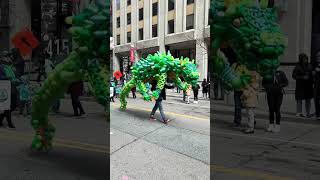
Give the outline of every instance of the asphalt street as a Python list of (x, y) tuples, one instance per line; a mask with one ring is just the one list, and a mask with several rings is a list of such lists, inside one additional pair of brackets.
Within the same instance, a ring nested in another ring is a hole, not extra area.
[[(126, 112), (119, 109), (120, 104), (116, 98), (116, 102), (111, 104), (111, 118), (110, 129), (112, 133), (110, 136), (111, 142), (111, 158), (110, 162), (111, 168), (111, 180), (121, 180), (123, 179), (136, 180), (210, 180), (210, 121), (209, 117), (210, 111), (209, 100), (200, 100), (198, 104), (185, 104), (180, 97), (168, 95), (167, 100), (163, 102), (165, 113), (172, 120), (167, 126), (159, 121), (155, 122), (149, 120), (149, 115), (155, 102), (145, 102), (139, 97), (136, 99), (129, 98)], [(156, 117), (160, 119), (158, 111)]]
[[(236, 179), (253, 180), (287, 180), (291, 179), (302, 180), (316, 180), (320, 179), (320, 125), (320, 121), (313, 119), (309, 119), (297, 118), (290, 114), (283, 114), (280, 133), (270, 133), (265, 131), (267, 124), (267, 108), (257, 109), (257, 124), (255, 134), (250, 135), (246, 135), (241, 132), (241, 128), (231, 128), (230, 126), (233, 121), (233, 107), (225, 105), (218, 102), (213, 104), (212, 109), (213, 114), (211, 115), (212, 121), (212, 137), (211, 141), (214, 147), (211, 153), (212, 155), (213, 164), (211, 167), (211, 171), (214, 180), (232, 180)], [(243, 125), (247, 122), (245, 114), (243, 117)]]
[(0, 128), (0, 180), (55, 180), (59, 179), (68, 180), (104, 180), (108, 179), (109, 169), (107, 163), (109, 159), (107, 155), (109, 151), (107, 129), (107, 124), (104, 117), (105, 115), (102, 107), (93, 102), (82, 102), (88, 116), (83, 118), (74, 118), (73, 116), (71, 105), (69, 100), (62, 101), (61, 113), (57, 115), (55, 114), (50, 114), (49, 118), (56, 127), (56, 135), (54, 141), (54, 147), (50, 152), (46, 153), (33, 152), (29, 149), (34, 133), (30, 124), (30, 117), (19, 116), (15, 111), (13, 116), (13, 120), (16, 126), (16, 130), (11, 130), (4, 128)]

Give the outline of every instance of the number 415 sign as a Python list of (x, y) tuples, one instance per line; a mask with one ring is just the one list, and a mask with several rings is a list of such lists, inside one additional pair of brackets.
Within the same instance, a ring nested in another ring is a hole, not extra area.
[(58, 39), (54, 40), (49, 40), (48, 45), (46, 50), (48, 54), (50, 54), (51, 57), (55, 52), (58, 55), (60, 55), (62, 51), (63, 52), (67, 54), (69, 54), (70, 51), (69, 46), (69, 40), (67, 39)]

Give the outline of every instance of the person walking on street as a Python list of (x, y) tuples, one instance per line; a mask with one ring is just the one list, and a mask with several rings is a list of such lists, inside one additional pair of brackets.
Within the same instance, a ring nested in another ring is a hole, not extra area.
[[(284, 90), (283, 88), (287, 86), (288, 86), (288, 80), (284, 72), (280, 71), (276, 71), (273, 76), (272, 79), (268, 80), (267, 79), (263, 79), (262, 84), (266, 92), (268, 105), (269, 109), (269, 124), (266, 130), (269, 132), (280, 132), (280, 127), (281, 113), (280, 111), (283, 99)], [(274, 122), (275, 118), (276, 116), (276, 123)]]
[(115, 89), (114, 86), (115, 86), (114, 82), (111, 82), (110, 85), (110, 99), (112, 102), (116, 102), (114, 100)]
[(256, 109), (258, 102), (258, 100), (257, 95), (258, 97), (259, 80), (260, 78), (258, 73), (254, 71), (250, 71), (251, 79), (251, 81), (249, 85), (243, 89), (243, 93), (241, 97), (242, 102), (245, 108), (246, 108), (248, 119), (248, 128), (244, 130), (245, 135), (246, 134), (250, 134), (254, 133), (255, 121), (255, 107)]
[(197, 104), (198, 102), (198, 93), (200, 88), (199, 84), (197, 84), (192, 87), (194, 95), (194, 103)]
[[(296, 81), (295, 97), (297, 105), (297, 112), (296, 116), (299, 117), (311, 117), (310, 111), (311, 107), (311, 100), (313, 97), (313, 84), (312, 67), (310, 63), (308, 61), (308, 57), (306, 54), (302, 53), (299, 56), (299, 60), (298, 64), (294, 68), (292, 76)], [(305, 103), (306, 115), (303, 114), (302, 107), (302, 103), (304, 99)]]
[(69, 88), (68, 92), (70, 92), (72, 103), (73, 108), (74, 112), (74, 116), (79, 117), (77, 116), (81, 116), (85, 114), (85, 112), (81, 104), (80, 99), (81, 94), (82, 96), (83, 88), (83, 82), (81, 81), (77, 81), (79, 82), (72, 83)]
[(18, 86), (19, 94), (20, 110), (19, 114), (25, 116), (24, 112), (26, 108), (27, 115), (30, 115), (30, 111), (31, 97), (31, 91), (28, 79), (25, 75), (21, 77), (21, 84)]
[(207, 78), (204, 78), (202, 84), (201, 83), (203, 96), (204, 97), (207, 99), (208, 97), (209, 84), (208, 83), (206, 79)]
[(320, 120), (320, 63), (318, 64), (317, 65), (317, 66), (314, 71), (314, 101), (316, 114), (314, 115), (316, 115), (316, 119), (319, 120)]
[[(161, 117), (163, 123), (166, 124), (171, 120), (169, 119), (167, 119), (164, 113), (162, 104), (162, 100), (166, 100), (166, 90), (167, 86), (165, 85), (160, 94), (158, 99), (157, 99), (150, 115), (150, 118), (149, 119), (154, 121), (158, 120), (154, 117), (156, 111), (158, 110), (156, 109), (159, 109)], [(152, 89), (150, 90), (154, 91), (156, 88), (156, 82), (153, 82), (152, 85)]]

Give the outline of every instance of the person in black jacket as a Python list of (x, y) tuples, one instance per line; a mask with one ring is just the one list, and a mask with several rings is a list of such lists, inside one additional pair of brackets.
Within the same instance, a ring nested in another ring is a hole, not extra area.
[[(162, 104), (162, 100), (166, 100), (166, 91), (167, 85), (165, 85), (165, 86), (162, 90), (160, 94), (158, 99), (157, 99), (150, 115), (150, 120), (156, 121), (157, 119), (154, 117), (155, 113), (159, 107), (160, 114), (163, 122), (165, 124), (167, 124), (170, 120), (171, 119), (166, 119), (163, 109)], [(157, 84), (155, 80), (153, 83), (152, 81), (152, 87), (151, 89), (153, 92), (156, 88), (156, 84)]]
[[(287, 86), (288, 86), (288, 80), (284, 72), (280, 71), (276, 71), (272, 79), (268, 80), (264, 79), (263, 78), (262, 85), (265, 89), (267, 95), (267, 99), (269, 110), (269, 126), (267, 127), (267, 131), (270, 132), (280, 132), (280, 125), (281, 115), (280, 111), (283, 99), (284, 90), (283, 88)], [(276, 116), (276, 124), (274, 124), (274, 119)]]
[(299, 117), (305, 117), (302, 112), (302, 101), (305, 100), (306, 115), (307, 117), (311, 117), (310, 111), (311, 107), (311, 100), (313, 97), (313, 82), (312, 67), (310, 63), (308, 61), (308, 56), (303, 53), (299, 55), (299, 62), (295, 67), (293, 71), (292, 77), (296, 80), (296, 85), (295, 96), (297, 104), (297, 112), (296, 116)]
[(315, 109), (316, 113), (315, 113), (317, 120), (320, 120), (320, 63), (318, 64), (317, 65), (317, 66), (314, 71), (314, 99)]

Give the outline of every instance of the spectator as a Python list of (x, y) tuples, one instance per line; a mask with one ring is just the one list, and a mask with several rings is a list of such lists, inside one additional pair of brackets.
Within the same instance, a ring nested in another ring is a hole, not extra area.
[(248, 118), (248, 128), (244, 130), (245, 135), (246, 134), (250, 134), (254, 133), (255, 121), (255, 109), (258, 103), (258, 97), (257, 99), (258, 94), (259, 82), (259, 75), (258, 73), (254, 71), (250, 71), (251, 79), (251, 83), (244, 89), (243, 90), (243, 94), (241, 95), (241, 99), (243, 104), (246, 109)]
[(299, 117), (305, 117), (302, 110), (302, 104), (303, 100), (305, 101), (306, 117), (311, 117), (310, 111), (311, 107), (311, 100), (313, 97), (313, 84), (312, 67), (310, 63), (308, 61), (308, 57), (306, 54), (302, 53), (299, 56), (299, 60), (298, 64), (294, 68), (292, 76), (296, 81), (295, 97), (297, 105), (297, 111), (296, 116)]
[(110, 85), (110, 99), (112, 102), (116, 102), (114, 101), (114, 97), (115, 91), (114, 82), (111, 82)]
[[(280, 111), (283, 99), (284, 90), (283, 88), (287, 86), (288, 86), (288, 80), (284, 72), (280, 71), (276, 71), (271, 80), (263, 79), (262, 84), (266, 91), (269, 110), (269, 124), (267, 128), (268, 133), (269, 132), (280, 132), (280, 127), (281, 113)], [(276, 125), (274, 122), (274, 118), (276, 115)]]
[(315, 96), (314, 97), (314, 101), (316, 113), (315, 113), (317, 121), (318, 120), (320, 120), (320, 64), (317, 64), (317, 66), (314, 71), (314, 92)]
[(25, 75), (21, 77), (21, 83), (18, 87), (19, 93), (20, 111), (19, 114), (21, 115), (25, 115), (24, 112), (26, 108), (27, 114), (28, 116), (30, 113), (31, 95), (30, 87), (28, 79)]
[(131, 90), (133, 97), (134, 100), (136, 97), (136, 87), (133, 87)]
[(204, 78), (202, 84), (201, 83), (202, 88), (203, 98), (204, 96), (207, 100), (208, 96), (209, 84), (206, 79), (207, 78)]
[(186, 91), (187, 102), (185, 103), (190, 104), (190, 99), (192, 87), (193, 86), (189, 85), (187, 90)]
[(200, 88), (199, 84), (197, 84), (192, 87), (194, 94), (194, 103), (197, 104), (198, 102), (198, 93)]

